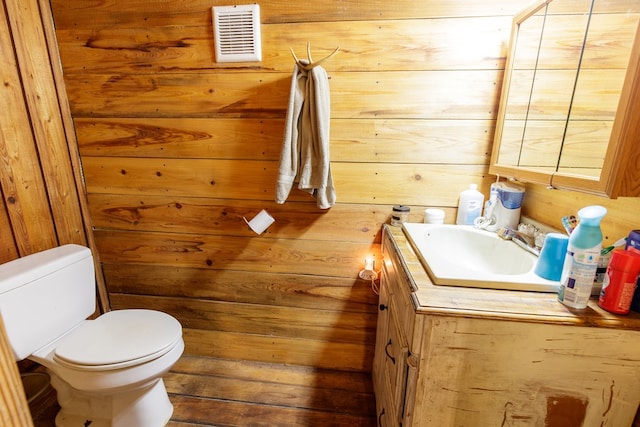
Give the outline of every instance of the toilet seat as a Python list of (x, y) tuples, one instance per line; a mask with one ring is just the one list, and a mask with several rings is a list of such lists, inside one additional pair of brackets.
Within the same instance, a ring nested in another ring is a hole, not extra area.
[(96, 371), (121, 369), (141, 364), (158, 358), (170, 351), (181, 339), (182, 333), (182, 327), (176, 319), (165, 313), (152, 310), (131, 309), (112, 311), (104, 314), (94, 320), (87, 321), (59, 340), (53, 355), (54, 360), (61, 365), (72, 369)]

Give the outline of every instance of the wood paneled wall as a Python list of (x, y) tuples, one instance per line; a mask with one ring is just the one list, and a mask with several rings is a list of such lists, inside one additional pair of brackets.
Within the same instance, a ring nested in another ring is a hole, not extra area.
[[(0, 187), (0, 264), (29, 254), (67, 243), (74, 243), (92, 247), (93, 237), (88, 220), (88, 210), (80, 170), (80, 161), (73, 131), (63, 81), (59, 78), (60, 70), (53, 34), (50, 30), (51, 14), (47, 3), (36, 0), (3, 0), (0, 4), (0, 77)], [(0, 318), (0, 424), (28, 426), (32, 423), (16, 363)], [(32, 364), (26, 362), (20, 365), (22, 371), (32, 369)], [(107, 307), (107, 294), (103, 292), (102, 306)], [(99, 268), (98, 283), (104, 284)]]
[[(311, 5), (272, 0), (261, 3), (263, 62), (223, 64), (215, 63), (210, 6), (226, 4), (222, 1), (103, 1), (87, 5), (85, 1), (53, 0), (52, 6), (67, 89), (81, 154), (95, 232), (113, 307), (155, 307), (174, 314), (184, 324), (188, 354), (277, 362), (343, 370), (368, 371), (371, 367), (376, 317), (376, 294), (357, 275), (365, 256), (379, 253), (379, 234), (395, 203), (413, 206), (412, 219), (421, 219), (424, 206), (444, 207), (452, 219), (458, 192), (474, 181), (486, 189), (491, 181), (486, 172), (512, 14), (520, 7), (516, 2), (501, 0), (461, 7), (454, 2), (316, 2)], [(275, 205), (273, 198), (293, 61), (289, 47), (302, 56), (309, 41), (315, 57), (322, 57), (340, 45), (340, 52), (326, 63), (331, 85), (331, 157), (338, 204), (328, 211), (318, 210), (309, 195), (295, 190), (285, 205)], [(255, 236), (243, 222), (265, 207), (277, 221), (263, 236)]]
[[(113, 308), (146, 307), (160, 309), (175, 315), (185, 327), (186, 355), (289, 364), (347, 372), (368, 372), (371, 368), (375, 329), (377, 297), (357, 275), (367, 254), (379, 255), (380, 230), (395, 203), (412, 206), (411, 221), (421, 221), (425, 206), (445, 208), (447, 222), (453, 222), (459, 192), (475, 181), (486, 194), (493, 179), (487, 172), (512, 16), (530, 0), (490, 0), (481, 2), (389, 0), (292, 2), (284, 0), (260, 1), (264, 61), (252, 63), (215, 63), (210, 7), (234, 3), (220, 0), (143, 0), (117, 1), (51, 0), (64, 75), (81, 157), (97, 242)], [(315, 58), (323, 57), (339, 46), (341, 52), (325, 63), (331, 86), (331, 159), (338, 204), (328, 211), (319, 210), (308, 195), (294, 190), (284, 206), (273, 201), (293, 61), (289, 47), (302, 57), (309, 41)], [(277, 220), (264, 235), (255, 236), (243, 222), (265, 207)], [(529, 213), (543, 217), (563, 216), (572, 196), (554, 195), (554, 202)], [(533, 189), (531, 201), (547, 200), (540, 189)], [(185, 386), (169, 380), (169, 390), (179, 394)], [(193, 363), (191, 376), (200, 373)]]
[[(2, 116), (0, 123), (0, 192), (2, 199), (0, 210), (0, 263), (57, 246), (72, 243), (88, 246), (96, 253), (81, 169), (79, 153), (61, 71), (49, 6), (45, 0), (3, 0), (0, 12), (0, 59), (3, 65), (0, 69), (3, 84), (0, 90), (0, 109)], [(99, 264), (97, 274), (100, 308), (108, 309), (108, 301)]]
[(607, 207), (607, 213), (601, 224), (603, 235), (603, 245), (607, 246), (613, 244), (621, 238), (627, 236), (630, 230), (640, 229), (640, 198), (636, 197), (628, 198), (609, 199), (582, 193), (560, 190), (551, 190), (539, 185), (526, 185), (526, 200), (523, 206), (523, 213), (541, 222), (552, 226), (558, 229), (562, 229), (561, 218), (571, 214), (575, 215), (580, 208), (591, 205), (601, 205)]
[[(421, 220), (425, 206), (443, 207), (452, 222), (459, 192), (474, 181), (487, 191), (491, 180), (486, 174), (512, 16), (526, 1), (499, 0), (465, 5), (455, 1), (377, 1), (261, 2), (263, 62), (221, 64), (215, 62), (210, 8), (228, 1), (115, 1), (51, 0), (67, 91), (79, 146), (97, 243), (113, 308), (147, 307), (163, 310), (177, 317), (185, 327), (186, 355), (166, 382), (177, 406), (175, 419), (202, 422), (195, 407), (212, 407), (192, 395), (233, 399), (246, 393), (203, 380), (202, 373), (211, 371), (215, 360), (231, 359), (292, 365), (318, 370), (312, 382), (333, 389), (332, 395), (351, 398), (330, 399), (335, 411), (368, 417), (374, 414), (370, 385), (355, 386), (351, 374), (371, 372), (378, 302), (370, 283), (357, 278), (366, 255), (379, 255), (380, 231), (395, 204), (411, 205), (413, 220)], [(294, 62), (289, 49), (304, 57), (307, 41), (317, 59), (340, 47), (340, 52), (324, 64), (331, 79), (331, 159), (338, 204), (329, 210), (319, 210), (310, 195), (294, 190), (285, 205), (274, 204), (275, 181)], [(256, 237), (243, 222), (265, 208), (277, 219), (265, 234)], [(303, 405), (312, 408), (320, 405), (317, 395)], [(264, 396), (283, 403), (283, 396)]]
[(0, 223), (3, 233), (0, 254), (0, 263), (65, 243), (86, 243), (85, 233), (72, 165), (50, 63), (47, 40), (44, 35), (36, 1), (34, 9), (24, 10), (16, 1), (3, 1), (0, 19), (1, 43), (0, 53), (3, 65), (0, 72), (3, 83), (0, 105), (2, 116), (0, 123), (1, 138), (0, 151), (2, 162), (0, 171), (3, 207), (0, 211)]

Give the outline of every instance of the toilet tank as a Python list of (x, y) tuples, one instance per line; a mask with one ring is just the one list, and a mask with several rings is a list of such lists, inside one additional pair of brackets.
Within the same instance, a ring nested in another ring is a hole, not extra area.
[(16, 360), (22, 360), (37, 350), (61, 336), (83, 321), (95, 311), (95, 283), (94, 266), (91, 251), (84, 246), (69, 244), (26, 256), (0, 265), (0, 314), (4, 323), (7, 336)]

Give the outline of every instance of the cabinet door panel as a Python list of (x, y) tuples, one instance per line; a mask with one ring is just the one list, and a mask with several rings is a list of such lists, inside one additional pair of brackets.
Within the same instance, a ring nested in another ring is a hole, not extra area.
[[(467, 425), (518, 425), (519, 420), (527, 420), (527, 425), (564, 426), (594, 426), (598, 425), (631, 426), (638, 403), (638, 375), (640, 363), (631, 343), (639, 337), (637, 331), (622, 331), (613, 329), (525, 323), (496, 320), (443, 317), (432, 321), (432, 344), (427, 359), (428, 371), (416, 397), (421, 404), (420, 426)], [(563, 413), (571, 415), (572, 419), (563, 424), (556, 419)]]
[(385, 354), (385, 349), (389, 317), (389, 303), (388, 282), (386, 274), (383, 269), (379, 292), (378, 317), (377, 322), (376, 341), (374, 357), (373, 381), (374, 389), (379, 400), (382, 395), (387, 393), (387, 385), (384, 379), (384, 371), (386, 355)]
[(409, 351), (407, 343), (399, 328), (397, 316), (398, 312), (394, 299), (392, 297), (389, 323), (388, 338), (385, 347), (385, 369), (389, 376), (393, 389), (393, 398), (395, 411), (398, 416), (402, 416), (404, 404), (407, 375), (407, 359)]

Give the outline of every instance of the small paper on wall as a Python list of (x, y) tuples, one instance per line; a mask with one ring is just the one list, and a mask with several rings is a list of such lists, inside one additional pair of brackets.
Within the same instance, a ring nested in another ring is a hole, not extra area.
[(259, 235), (263, 233), (275, 220), (267, 211), (263, 209), (249, 222), (244, 216), (243, 218), (248, 225), (255, 233)]

